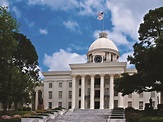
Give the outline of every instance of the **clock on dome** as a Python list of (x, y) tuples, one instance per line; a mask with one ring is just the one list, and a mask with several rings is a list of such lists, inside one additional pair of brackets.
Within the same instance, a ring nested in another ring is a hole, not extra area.
[(97, 63), (103, 62), (102, 61), (102, 56), (98, 55), (97, 54), (94, 58), (94, 62)]

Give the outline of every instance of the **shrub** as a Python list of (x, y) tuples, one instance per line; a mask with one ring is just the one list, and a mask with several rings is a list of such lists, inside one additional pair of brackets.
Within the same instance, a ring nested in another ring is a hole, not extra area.
[(24, 114), (23, 117), (26, 118), (30, 117), (32, 115), (28, 114)]
[(163, 117), (144, 117), (140, 119), (140, 122), (163, 122)]
[(137, 113), (128, 113), (127, 112), (126, 117), (127, 122), (139, 122), (139, 121), (142, 116), (141, 114)]
[(18, 114), (17, 114), (12, 117), (15, 119), (20, 119), (22, 117)]
[(11, 119), (12, 117), (7, 115), (3, 115), (2, 117), (1, 115), (1, 119)]
[(22, 110), (25, 111), (27, 110), (26, 107), (23, 107)]
[(26, 110), (27, 111), (31, 111), (31, 107), (27, 107)]
[(0, 122), (21, 122), (21, 119), (9, 119), (7, 120), (0, 120)]
[(16, 109), (19, 111), (21, 111), (21, 108)]
[(125, 108), (125, 113), (127, 113), (130, 112), (128, 113), (135, 112), (135, 109), (132, 107), (129, 107)]

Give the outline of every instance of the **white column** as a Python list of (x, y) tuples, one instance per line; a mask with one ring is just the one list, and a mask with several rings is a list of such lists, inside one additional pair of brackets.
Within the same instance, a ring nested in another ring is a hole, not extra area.
[(123, 107), (123, 100), (122, 93), (118, 93), (118, 107), (124, 108)]
[(72, 109), (76, 109), (75, 108), (76, 94), (75, 95), (76, 91), (76, 89), (75, 91), (76, 87), (76, 75), (72, 75)]
[(111, 53), (108, 54), (109, 58), (109, 61), (111, 61)]
[(112, 73), (110, 76), (110, 86), (109, 84), (110, 88), (110, 95), (109, 108), (112, 109), (114, 108), (114, 85), (113, 87), (114, 75)]
[(94, 76), (96, 75), (91, 75), (91, 87), (90, 100), (90, 109), (94, 109)]
[(100, 109), (104, 109), (104, 74), (101, 74), (100, 77)]
[(84, 109), (85, 108), (84, 104), (85, 106), (85, 75), (82, 75), (81, 78), (81, 109)]
[(35, 110), (39, 109), (38, 108), (38, 91), (34, 91), (36, 92), (35, 95)]

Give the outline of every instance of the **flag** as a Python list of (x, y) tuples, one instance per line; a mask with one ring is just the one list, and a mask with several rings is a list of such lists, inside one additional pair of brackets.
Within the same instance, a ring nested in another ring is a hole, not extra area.
[(102, 13), (98, 13), (98, 17), (97, 18), (98, 20), (102, 20), (104, 16), (104, 12), (100, 12)]

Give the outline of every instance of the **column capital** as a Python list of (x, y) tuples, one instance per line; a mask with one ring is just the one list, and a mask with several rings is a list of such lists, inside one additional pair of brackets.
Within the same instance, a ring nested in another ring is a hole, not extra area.
[(104, 77), (106, 75), (104, 74), (98, 74), (102, 77)]
[(86, 77), (86, 74), (82, 74), (79, 76), (83, 77)]
[(77, 74), (71, 74), (72, 77), (77, 77)]
[(109, 74), (109, 76), (114, 76), (116, 74)]
[(94, 77), (96, 75), (94, 74), (88, 74), (92, 77)]

